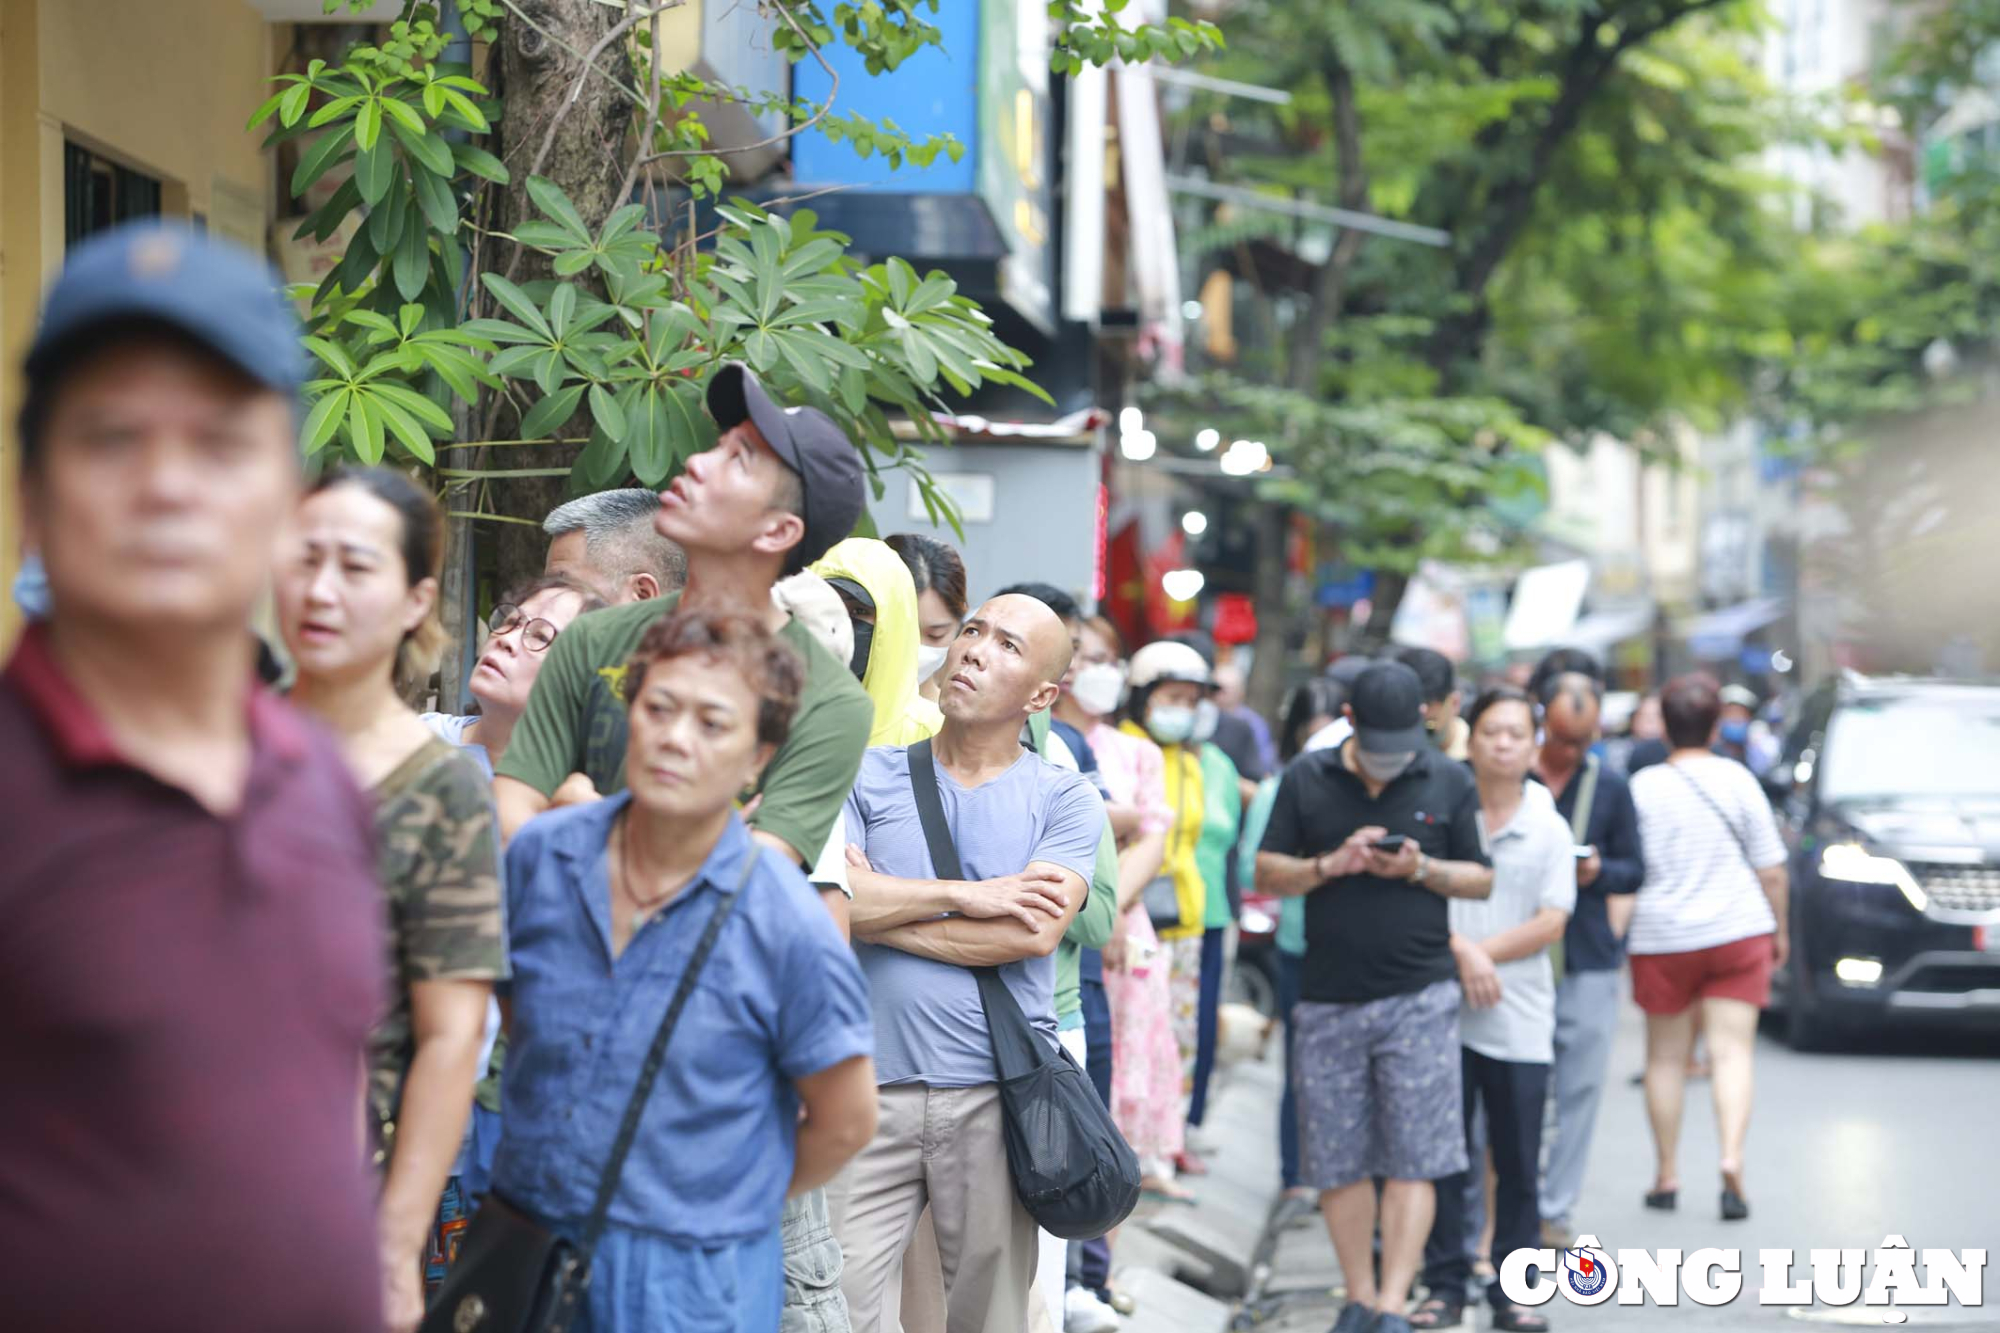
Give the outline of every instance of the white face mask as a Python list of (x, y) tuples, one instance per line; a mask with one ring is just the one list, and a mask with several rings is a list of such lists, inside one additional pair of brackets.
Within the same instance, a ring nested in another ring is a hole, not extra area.
[(1077, 706), (1093, 717), (1104, 717), (1115, 710), (1123, 693), (1124, 673), (1117, 663), (1097, 663), (1080, 668), (1070, 684), (1070, 693)]
[(940, 670), (944, 663), (948, 650), (947, 646), (919, 645), (917, 652), (917, 670), (919, 682), (927, 681)]
[(1187, 741), (1193, 732), (1195, 720), (1195, 709), (1185, 706), (1161, 704), (1153, 707), (1149, 710), (1146, 721), (1147, 728), (1155, 740), (1164, 745), (1179, 744)]
[(1220, 710), (1217, 704), (1211, 700), (1204, 699), (1197, 705), (1191, 738), (1194, 743), (1205, 744), (1213, 737), (1219, 725)]
[(1415, 751), (1384, 754), (1368, 752), (1357, 748), (1354, 753), (1357, 769), (1366, 777), (1375, 782), (1386, 783), (1401, 775), (1417, 757)]

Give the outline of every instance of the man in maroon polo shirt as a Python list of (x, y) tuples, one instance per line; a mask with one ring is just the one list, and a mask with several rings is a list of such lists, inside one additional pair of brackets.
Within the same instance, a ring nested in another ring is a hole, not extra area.
[(254, 683), (255, 641), (246, 626), (300, 485), (294, 416), (301, 369), (296, 327), (265, 264), (187, 230), (150, 225), (117, 231), (80, 246), (51, 290), (27, 365), (18, 480), (29, 537), (46, 565), (52, 613), (20, 639), (0, 679), (0, 1173), (0, 1325), (25, 1330), (241, 1330), (342, 1333), (381, 1329), (383, 1313), (361, 1119), (364, 1039), (386, 995), (369, 817), (333, 743)]

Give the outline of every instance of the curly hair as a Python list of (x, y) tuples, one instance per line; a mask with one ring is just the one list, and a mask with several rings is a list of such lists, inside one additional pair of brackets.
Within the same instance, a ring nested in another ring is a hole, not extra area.
[(676, 611), (656, 621), (641, 639), (627, 665), (623, 691), (628, 705), (638, 698), (651, 665), (697, 654), (712, 663), (725, 663), (739, 672), (759, 700), (756, 729), (758, 743), (779, 746), (785, 741), (797, 711), (804, 682), (804, 665), (795, 651), (752, 617), (736, 613)]

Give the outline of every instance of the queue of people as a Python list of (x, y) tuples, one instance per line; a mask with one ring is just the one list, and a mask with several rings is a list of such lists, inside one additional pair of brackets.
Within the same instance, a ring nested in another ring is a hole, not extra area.
[[(1612, 987), (1628, 952), (1648, 1026), (1647, 1102), (1660, 1148), (1649, 1204), (1675, 1206), (1683, 1072), (1699, 1011), (1715, 1062), (1724, 1216), (1742, 1217), (1754, 1010), (1785, 947), (1782, 858), (1750, 778), (1707, 750), (1725, 702), (1709, 682), (1678, 682), (1662, 700), (1667, 760), (1628, 785), (1592, 755), (1602, 683), (1572, 669), (1462, 705), (1450, 661), (1423, 650), (1336, 668), (1294, 693), (1275, 732), (1241, 702), (1242, 679), (1201, 634), (1129, 647), (1059, 588), (1013, 583), (974, 606), (960, 554), (930, 537), (861, 538), (862, 456), (830, 417), (776, 401), (747, 366), (718, 367), (705, 402), (719, 433), (665, 488), (587, 495), (550, 513), (543, 575), (506, 590), (486, 622), (464, 715), (415, 710), (441, 655), (442, 512), (426, 488), (388, 467), (304, 473), (296, 449), (297, 333), (263, 265), (208, 236), (147, 224), (80, 245), (51, 291), (26, 367), (21, 486), (49, 597), (0, 676), (0, 734), (9, 748), (0, 1058), (27, 1077), (0, 1106), (0, 1242), (20, 1263), (9, 1307), (31, 1327), (208, 1329), (217, 1317), (264, 1330), (464, 1329), (519, 1299), (560, 1306), (573, 1328), (1112, 1333), (1133, 1303), (1112, 1281), (1117, 1216), (1066, 1242), (1016, 1186), (1018, 1140), (986, 1006), (997, 982), (1047, 1055), (1080, 1067), (1136, 1159), (1132, 1187), (1184, 1202), (1215, 1070), (1227, 936), (1246, 885), (1278, 892), (1287, 1092), (1281, 1127), (1287, 1208), (1322, 1211), (1351, 1293), (1337, 1333), (1453, 1323), (1482, 1267), (1569, 1224), (1605, 1077)], [(268, 586), (293, 679), (282, 701), (251, 619)], [(1496, 1328), (1545, 1328), (1490, 1286)], [(88, 1242), (116, 1222), (124, 1261), (106, 1271)]]

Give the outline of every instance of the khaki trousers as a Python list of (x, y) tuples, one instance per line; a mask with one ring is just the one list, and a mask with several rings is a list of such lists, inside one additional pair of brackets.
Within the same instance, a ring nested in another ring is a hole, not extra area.
[(996, 1084), (963, 1088), (931, 1088), (916, 1084), (880, 1087), (878, 1129), (874, 1140), (851, 1162), (828, 1193), (835, 1232), (845, 1256), (843, 1288), (855, 1330), (878, 1330), (901, 1260), (927, 1204), (931, 1212), (945, 1291), (945, 1333), (1022, 1333), (1026, 1330), (1037, 1259), (1037, 1227), (1015, 1195), (1002, 1135), (1001, 1109)]

